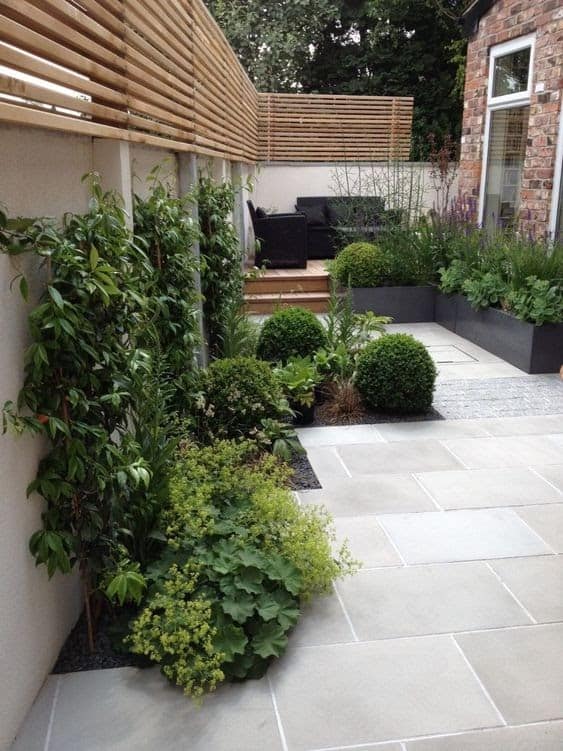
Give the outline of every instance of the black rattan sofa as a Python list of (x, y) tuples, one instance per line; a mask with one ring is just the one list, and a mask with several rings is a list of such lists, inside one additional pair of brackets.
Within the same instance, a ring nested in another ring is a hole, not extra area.
[(307, 239), (308, 235), (307, 220), (304, 214), (299, 213), (291, 214), (268, 214), (262, 209), (254, 207), (252, 201), (247, 201), (257, 245), (255, 265), (270, 268), (306, 268), (307, 262)]
[(308, 235), (307, 244), (307, 255), (309, 259), (322, 259), (333, 258), (338, 249), (346, 244), (346, 239), (348, 235), (351, 241), (363, 236), (367, 239), (374, 239), (380, 229), (385, 211), (384, 199), (376, 196), (366, 197), (356, 197), (350, 196), (338, 197), (323, 196), (321, 197), (297, 197), (296, 209), (298, 212), (306, 215)]

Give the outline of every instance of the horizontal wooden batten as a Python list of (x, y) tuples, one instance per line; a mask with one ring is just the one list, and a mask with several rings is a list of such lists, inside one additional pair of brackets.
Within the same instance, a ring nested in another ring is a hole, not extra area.
[[(0, 77), (0, 121), (138, 142), (238, 161), (340, 161), (344, 159), (408, 157), (413, 106), (411, 98), (258, 93), (202, 0), (0, 0), (0, 63), (12, 71)], [(22, 81), (21, 74), (35, 76), (38, 81)]]

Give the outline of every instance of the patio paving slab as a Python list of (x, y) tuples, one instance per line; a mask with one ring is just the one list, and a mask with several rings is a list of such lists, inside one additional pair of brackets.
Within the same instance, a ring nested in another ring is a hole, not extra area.
[(419, 639), (405, 639), (329, 647), (317, 647), (291, 650), (270, 670), (278, 708), (290, 751), (300, 751), (371, 743), (440, 732), (452, 732), (502, 724), (500, 718), (451, 638), (439, 636)]
[(299, 491), (298, 496), (304, 504), (324, 505), (334, 517), (355, 515), (360, 516), (380, 513), (436, 510), (435, 505), (416, 481), (409, 474), (381, 474), (370, 476), (365, 475), (360, 478), (333, 479), (320, 490)]
[(422, 439), (434, 439), (439, 440), (448, 438), (467, 437), (485, 437), (489, 435), (480, 422), (473, 420), (457, 420), (453, 421), (439, 420), (407, 423), (387, 423), (378, 425), (378, 431), (385, 440), (389, 442)]
[(461, 509), (527, 505), (563, 502), (563, 495), (529, 468), (502, 468), (500, 469), (464, 470), (418, 473), (417, 478), (428, 491), (442, 509)]
[(267, 679), (222, 687), (217, 693), (206, 697), (200, 708), (179, 689), (173, 687), (154, 669), (140, 671), (133, 668), (118, 669), (69, 674), (61, 677), (61, 687), (52, 729), (49, 751), (151, 751), (161, 748), (170, 751), (232, 751), (236, 749), (283, 751)]
[(340, 517), (335, 520), (335, 527), (336, 535), (335, 548), (339, 547), (344, 541), (348, 540), (350, 550), (353, 557), (361, 562), (365, 568), (370, 568), (382, 566), (397, 566), (403, 564), (399, 556), (375, 517)]
[(563, 432), (563, 415), (546, 415), (542, 416), (526, 416), (495, 418), (480, 420), (479, 424), (494, 436), (506, 436), (559, 433)]
[(461, 464), (453, 457), (449, 451), (436, 440), (412, 440), (392, 443), (346, 446), (339, 447), (339, 454), (352, 476), (365, 474), (415, 472), (461, 468)]
[(563, 624), (551, 625), (540, 625), (522, 628), (459, 635), (455, 638), (504, 717), (509, 724), (522, 724), (563, 718)]
[(558, 621), (563, 621), (563, 556), (546, 556), (536, 558), (532, 557), (492, 562), (491, 566), (509, 588), (536, 620), (544, 623)]
[(370, 640), (453, 632), (529, 624), (531, 620), (484, 563), (463, 563), (454, 565), (411, 566), (389, 570), (361, 571), (352, 578), (338, 583), (337, 587), (356, 633), (361, 640)]
[(563, 721), (515, 728), (511, 727), (476, 732), (448, 737), (422, 740), (406, 743), (406, 751), (560, 751), (563, 747)]
[(556, 487), (563, 493), (563, 463), (558, 465), (538, 466), (533, 468), (546, 480)]
[(12, 745), (10, 751), (46, 751), (46, 741), (54, 699), (57, 693), (60, 679), (52, 675), (47, 678), (35, 700), (15, 741)]
[(354, 641), (354, 635), (337, 596), (334, 594), (329, 596), (318, 597), (310, 604), (302, 608), (302, 615), (297, 625), (291, 634), (291, 647), (316, 646), (325, 644), (348, 643)]
[(403, 558), (409, 564), (438, 563), (549, 554), (553, 551), (523, 521), (512, 509), (499, 508), (410, 514), (380, 515), (378, 519), (395, 544)]
[(347, 426), (338, 426), (303, 428), (296, 430), (301, 443), (305, 448), (363, 443), (375, 443), (382, 442), (382, 437), (374, 425), (351, 425)]
[(551, 547), (554, 552), (559, 553), (563, 553), (563, 504), (556, 505), (528, 507), (517, 510), (518, 515)]
[(444, 443), (467, 469), (494, 468), (556, 464), (561, 463), (562, 453), (562, 447), (558, 446), (553, 437), (543, 436), (519, 436), (470, 439), (472, 438), (447, 440)]
[(307, 448), (307, 456), (312, 467), (321, 485), (329, 485), (336, 481), (350, 477), (350, 473), (345, 466), (342, 461), (334, 446), (322, 446), (324, 447)]

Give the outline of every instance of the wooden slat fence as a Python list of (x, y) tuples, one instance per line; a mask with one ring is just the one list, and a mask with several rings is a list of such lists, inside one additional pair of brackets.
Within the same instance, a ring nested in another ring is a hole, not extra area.
[(413, 108), (413, 98), (407, 97), (321, 95), (259, 94), (259, 159), (270, 161), (319, 161), (408, 159), (410, 148)]
[(0, 0), (0, 65), (32, 77), (24, 81), (8, 73), (0, 73), (0, 122), (41, 127), (101, 137), (110, 137), (252, 163), (259, 159), (323, 161), (366, 158), (408, 157), (412, 111), (411, 98), (258, 94), (229, 44), (201, 0)]

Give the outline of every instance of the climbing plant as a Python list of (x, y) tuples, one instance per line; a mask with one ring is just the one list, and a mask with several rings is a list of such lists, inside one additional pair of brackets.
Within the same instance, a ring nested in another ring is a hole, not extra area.
[(200, 244), (202, 264), (201, 273), (204, 315), (210, 352), (214, 356), (221, 356), (222, 352), (222, 343), (228, 318), (236, 313), (242, 304), (243, 290), (243, 251), (236, 231), (231, 219), (234, 205), (236, 187), (230, 182), (217, 183), (209, 176), (201, 176), (197, 193), (200, 230)]
[[(3, 251), (14, 255), (28, 250), (40, 258), (44, 266), (45, 284), (38, 304), (28, 317), (31, 342), (25, 354), (25, 380), (16, 405), (8, 401), (3, 408), (3, 429), (41, 433), (48, 439), (49, 447), (27, 492), (39, 492), (47, 505), (42, 516), (43, 527), (30, 538), (30, 549), (38, 564), (46, 565), (49, 576), (78, 567), (83, 582), (90, 642), (93, 647), (93, 629), (90, 604), (92, 595), (105, 585), (122, 600), (139, 597), (144, 582), (135, 565), (127, 562), (125, 544), (130, 534), (122, 524), (130, 496), (151, 483), (151, 468), (130, 429), (130, 415), (134, 413), (137, 396), (132, 374), (146, 367), (135, 342), (135, 333), (143, 327), (150, 309), (145, 292), (154, 272), (146, 253), (132, 240), (120, 200), (113, 193), (103, 193), (96, 176), (91, 176), (91, 200), (86, 215), (66, 215), (62, 227), (41, 221), (23, 231), (11, 232), (4, 216), (0, 243)], [(22, 275), (19, 290), (27, 298), (28, 284)]]

